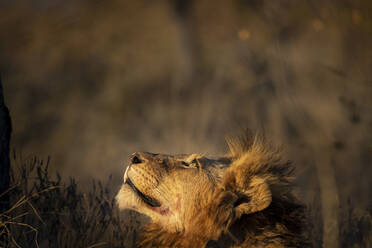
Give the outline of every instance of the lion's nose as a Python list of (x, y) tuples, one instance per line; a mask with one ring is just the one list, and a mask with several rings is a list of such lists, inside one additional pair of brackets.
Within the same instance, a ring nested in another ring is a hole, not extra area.
[(143, 162), (139, 153), (134, 153), (130, 158), (132, 164), (139, 164)]
[(136, 152), (132, 154), (129, 159), (130, 159), (131, 164), (139, 164), (144, 163), (149, 161), (153, 161), (157, 159), (159, 154), (152, 153), (146, 152)]

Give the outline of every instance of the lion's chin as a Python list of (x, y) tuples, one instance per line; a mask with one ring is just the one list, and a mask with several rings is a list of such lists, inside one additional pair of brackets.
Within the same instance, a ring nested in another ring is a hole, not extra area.
[(128, 209), (137, 210), (140, 203), (140, 199), (139, 198), (133, 191), (128, 184), (123, 184), (120, 190), (116, 196), (116, 201), (118, 205), (119, 209), (124, 210), (124, 209)]
[(145, 195), (139, 191), (139, 190), (129, 183), (124, 183), (121, 188), (116, 197), (116, 200), (119, 207), (119, 209), (129, 209), (136, 210), (138, 211), (139, 209), (146, 208), (151, 209), (155, 211), (161, 208), (161, 204), (156, 200)]
[[(173, 214), (173, 213), (168, 206), (156, 206), (152, 206), (145, 202), (139, 195), (132, 187), (129, 183), (124, 183), (116, 196), (116, 201), (118, 205), (119, 209), (124, 210), (124, 209), (128, 209), (133, 210), (151, 217), (156, 213), (163, 216), (169, 216)], [(178, 203), (177, 210), (179, 210), (179, 201), (176, 203)]]
[(154, 198), (147, 195), (141, 192), (135, 185), (131, 180), (132, 179), (127, 178), (127, 179), (125, 182), (125, 184), (129, 185), (130, 187), (133, 191), (143, 202), (152, 207), (156, 208), (161, 206), (160, 202)]

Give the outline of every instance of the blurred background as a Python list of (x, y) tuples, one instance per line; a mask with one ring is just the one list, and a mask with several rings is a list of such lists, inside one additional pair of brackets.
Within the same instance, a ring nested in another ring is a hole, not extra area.
[(247, 128), (262, 134), (275, 145), (282, 147), (286, 155), (296, 166), (299, 197), (308, 204), (318, 203), (324, 218), (329, 215), (329, 226), (336, 225), (332, 221), (345, 204), (355, 203), (359, 207), (371, 211), (372, 157), (372, 2), (368, 0), (309, 0), (305, 1), (233, 0), (229, 1), (217, 0), (161, 0), (157, 1), (135, 0), (52, 0), (1, 0), (0, 5), (0, 69), (2, 74), (6, 101), (13, 121), (12, 148), (23, 156), (51, 157), (53, 170), (61, 172), (64, 178), (75, 176), (83, 185), (95, 178), (105, 180), (112, 174), (112, 184), (118, 187), (129, 155), (136, 151), (148, 151), (165, 153), (187, 153), (222, 154), (226, 152), (225, 137)]

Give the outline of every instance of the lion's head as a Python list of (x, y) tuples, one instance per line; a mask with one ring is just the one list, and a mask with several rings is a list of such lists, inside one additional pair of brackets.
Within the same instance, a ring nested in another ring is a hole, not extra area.
[[(279, 244), (285, 244), (280, 235), (294, 235), (290, 229), (296, 225), (293, 220), (296, 208), (295, 199), (292, 195), (290, 184), (292, 170), (288, 163), (282, 161), (278, 153), (268, 151), (259, 141), (250, 143), (246, 140), (234, 140), (229, 142), (231, 154), (221, 157), (207, 157), (199, 154), (183, 155), (168, 155), (139, 152), (132, 154), (124, 175), (124, 182), (116, 198), (120, 209), (131, 209), (146, 215), (152, 219), (152, 223), (147, 226), (147, 234), (142, 242), (143, 246), (168, 246), (187, 247), (191, 246), (190, 240), (201, 247), (205, 246), (209, 240), (220, 240), (222, 236), (228, 234), (231, 240), (224, 242), (258, 244), (271, 244), (266, 235), (273, 234), (272, 239)], [(250, 219), (241, 230), (235, 231), (237, 223), (242, 222), (244, 216)], [(287, 216), (287, 221), (281, 220)], [(241, 234), (244, 228), (246, 233)]]

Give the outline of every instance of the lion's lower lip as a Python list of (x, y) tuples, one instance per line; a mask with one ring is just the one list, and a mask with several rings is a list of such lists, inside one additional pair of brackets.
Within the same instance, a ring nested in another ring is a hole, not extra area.
[(129, 178), (126, 178), (128, 179), (124, 182), (127, 183), (133, 190), (144, 202), (153, 207), (159, 207), (162, 205), (155, 199), (145, 195), (140, 191), (137, 188)]

